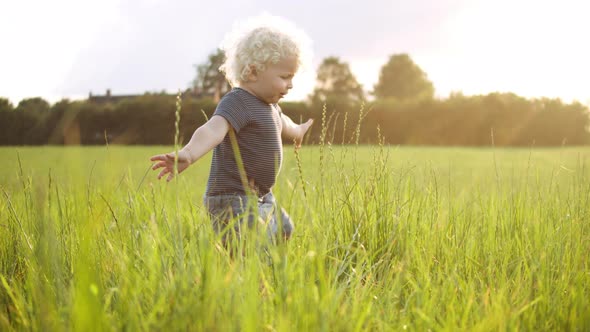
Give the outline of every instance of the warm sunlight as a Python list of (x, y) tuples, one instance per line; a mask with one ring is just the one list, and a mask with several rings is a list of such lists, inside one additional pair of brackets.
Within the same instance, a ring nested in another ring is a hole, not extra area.
[(282, 1), (258, 0), (0, 0), (0, 156), (0, 331), (92, 331), (97, 330), (166, 331), (590, 331), (589, 263), (590, 229), (590, 0), (316, 0)]
[[(590, 84), (590, 48), (583, 39), (585, 32), (590, 31), (590, 24), (586, 17), (590, 10), (590, 3), (567, 1), (557, 4), (544, 1), (506, 1), (492, 2), (479, 1), (465, 4), (460, 10), (451, 14), (439, 31), (442, 41), (438, 44), (411, 54), (415, 61), (426, 73), (435, 86), (437, 97), (447, 97), (449, 93), (461, 91), (466, 94), (485, 94), (496, 91), (511, 92), (527, 97), (559, 97), (567, 101), (577, 100), (590, 105), (590, 93), (587, 88)], [(393, 52), (405, 52), (395, 47), (395, 40), (390, 45), (383, 45), (384, 56), (352, 59), (343, 58), (350, 61), (351, 69), (366, 91), (370, 91), (379, 78), (379, 70)]]
[[(452, 1), (440, 3), (436, 9), (420, 4), (408, 4), (391, 14), (391, 24), (372, 25), (373, 31), (354, 32), (353, 26), (331, 18), (322, 18), (323, 24), (296, 17), (302, 13), (292, 12), (292, 19), (302, 24), (309, 31), (317, 50), (314, 59), (316, 68), (324, 57), (335, 55), (348, 62), (353, 72), (366, 91), (371, 91), (379, 76), (379, 69), (393, 53), (408, 53), (426, 73), (435, 86), (436, 96), (443, 97), (456, 90), (468, 94), (484, 94), (496, 91), (509, 91), (527, 97), (547, 96), (590, 103), (590, 66), (587, 61), (590, 57), (590, 50), (585, 39), (590, 26), (587, 15), (590, 11), (590, 4), (582, 1), (488, 1), (480, 0), (467, 2)], [(192, 80), (193, 66), (215, 48), (223, 34), (222, 28), (203, 35), (210, 23), (190, 18), (197, 5), (179, 1), (176, 7), (157, 1), (145, 2), (112, 0), (99, 2), (63, 0), (47, 2), (29, 0), (2, 4), (2, 12), (11, 14), (0, 19), (0, 36), (13, 52), (4, 52), (0, 64), (0, 95), (6, 96), (16, 103), (23, 97), (41, 96), (55, 102), (63, 97), (82, 98), (90, 92), (101, 93), (110, 88), (117, 93), (142, 93), (146, 91), (176, 91), (184, 88)], [(302, 100), (313, 91), (315, 80), (314, 68), (295, 79), (295, 87), (286, 100)], [(338, 23), (340, 34), (347, 34), (347, 38), (337, 38), (323, 29), (331, 23)], [(219, 17), (221, 26), (227, 25), (239, 14), (231, 12), (227, 17)], [(357, 15), (346, 8), (334, 7), (344, 17)], [(151, 28), (155, 17), (159, 17), (159, 29)], [(369, 12), (374, 9), (368, 7), (356, 12)], [(261, 7), (250, 11), (273, 10)], [(317, 4), (310, 4), (309, 8), (322, 8)], [(392, 4), (381, 3), (384, 9)], [(222, 6), (217, 10), (228, 10)]]
[(575, 99), (586, 101), (590, 98), (587, 87), (590, 82), (590, 66), (587, 61), (590, 57), (590, 50), (583, 39), (590, 26), (586, 17), (590, 10), (590, 4), (580, 1), (563, 1), (558, 3), (553, 1), (502, 1), (488, 2), (480, 1), (467, 4), (450, 19), (445, 27), (446, 48), (440, 50), (441, 62), (434, 58), (432, 63), (425, 63), (424, 68), (430, 75), (438, 89), (444, 93), (461, 90), (468, 94), (486, 93), (492, 91), (510, 91), (529, 97), (539, 96), (560, 97), (568, 100)]

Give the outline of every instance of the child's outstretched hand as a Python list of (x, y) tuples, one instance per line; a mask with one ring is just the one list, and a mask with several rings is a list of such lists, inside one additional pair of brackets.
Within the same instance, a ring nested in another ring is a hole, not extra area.
[(313, 123), (313, 119), (309, 119), (309, 120), (302, 124), (298, 125), (298, 133), (295, 138), (295, 144), (298, 149), (301, 145), (304, 136)]
[[(171, 151), (171, 153), (156, 155), (150, 158), (151, 161), (159, 161), (153, 165), (152, 169), (155, 170), (159, 168), (163, 168), (159, 174), (157, 179), (161, 179), (164, 175), (169, 174), (167, 178), (168, 182), (172, 180), (174, 176), (174, 167), (175, 153)], [(187, 151), (181, 150), (178, 153), (178, 165), (177, 163), (178, 173), (180, 173), (191, 165), (191, 161)]]

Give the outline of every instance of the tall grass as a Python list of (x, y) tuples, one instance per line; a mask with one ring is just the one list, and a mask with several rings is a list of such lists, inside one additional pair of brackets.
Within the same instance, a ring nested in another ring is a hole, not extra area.
[(244, 255), (230, 257), (213, 232), (201, 202), (208, 173), (209, 161), (202, 160), (170, 183), (158, 182), (153, 173), (144, 178), (149, 156), (170, 147), (0, 148), (6, 163), (0, 174), (0, 330), (261, 330), (276, 331), (307, 330), (588, 330), (590, 326), (590, 225), (589, 148), (529, 149), (396, 148), (382, 145), (335, 147), (324, 131), (324, 145), (288, 152), (274, 193), (297, 223), (292, 240), (262, 249), (246, 242)]

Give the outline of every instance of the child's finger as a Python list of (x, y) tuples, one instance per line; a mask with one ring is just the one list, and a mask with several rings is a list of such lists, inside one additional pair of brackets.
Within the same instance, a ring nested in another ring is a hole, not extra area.
[(152, 170), (155, 170), (159, 168), (164, 167), (166, 166), (166, 162), (165, 161), (161, 161), (157, 163), (152, 166)]
[(159, 161), (164, 161), (166, 160), (166, 156), (164, 155), (155, 155), (150, 158), (150, 161), (156, 161), (161, 160)]
[(167, 178), (167, 182), (169, 182), (173, 179), (174, 175), (171, 171)]
[(165, 168), (159, 173), (158, 178), (159, 179), (160, 179), (166, 174), (170, 172), (168, 168)]

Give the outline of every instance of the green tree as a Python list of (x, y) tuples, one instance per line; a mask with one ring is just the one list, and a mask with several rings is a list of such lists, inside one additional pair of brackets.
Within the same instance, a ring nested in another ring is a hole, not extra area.
[(33, 145), (44, 144), (46, 141), (44, 126), (45, 119), (50, 113), (50, 104), (39, 96), (34, 98), (28, 98), (21, 100), (15, 109), (16, 118), (13, 129), (16, 131), (17, 144)]
[(9, 111), (15, 110), (14, 109), (14, 107), (12, 103), (6, 98), (4, 98), (0, 97), (0, 112)]
[(198, 93), (205, 95), (213, 96), (216, 102), (220, 101), (221, 96), (231, 90), (231, 86), (223, 74), (219, 69), (223, 63), (225, 58), (225, 54), (222, 49), (217, 49), (215, 52), (210, 54), (206, 62), (198, 65), (194, 65), (196, 72), (196, 76), (192, 83), (193, 89)]
[(374, 87), (373, 95), (378, 99), (391, 98), (396, 98), (400, 100), (407, 100), (421, 98), (432, 99), (434, 95), (434, 88), (432, 82), (428, 80), (426, 73), (417, 65), (413, 61), (408, 54), (396, 54), (391, 56), (389, 60), (381, 69), (379, 80)]
[(20, 101), (16, 108), (17, 111), (22, 111), (34, 113), (41, 115), (46, 115), (50, 108), (50, 104), (45, 100), (39, 97), (35, 97), (33, 98), (27, 98)]
[(328, 57), (323, 60), (318, 69), (316, 82), (316, 86), (310, 98), (313, 105), (321, 105), (325, 103), (330, 107), (334, 107), (338, 109), (342, 107), (349, 108), (358, 104), (365, 99), (364, 93), (362, 88), (351, 71), (348, 63), (342, 61), (337, 57)]

